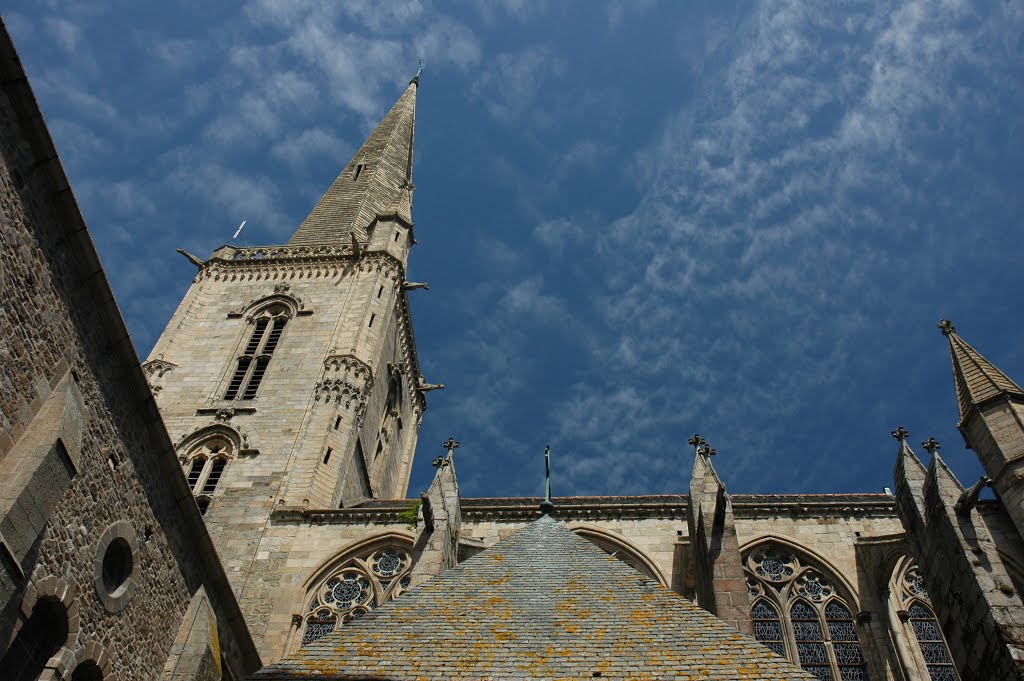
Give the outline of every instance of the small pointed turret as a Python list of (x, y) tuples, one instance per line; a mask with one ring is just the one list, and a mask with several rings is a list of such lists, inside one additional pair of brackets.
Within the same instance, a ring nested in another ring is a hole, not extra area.
[(962, 423), (972, 410), (988, 400), (999, 395), (1014, 395), (1024, 398), (1024, 390), (1011, 379), (993, 365), (958, 335), (955, 328), (950, 320), (944, 319), (938, 325), (949, 344), (960, 418)]
[(396, 212), (402, 219), (411, 224), (411, 189), (416, 99), (419, 81), (418, 73), (396, 103), (338, 176), (300, 226), (289, 242), (289, 246), (341, 245), (349, 244), (349, 235), (354, 235), (361, 243), (366, 240), (368, 227), (378, 215)]
[(974, 450), (991, 481), (993, 487), (1020, 534), (1024, 538), (1024, 389), (993, 365), (959, 336), (950, 320), (944, 319), (938, 325), (948, 340), (953, 369), (959, 412), (958, 427), (968, 448)]

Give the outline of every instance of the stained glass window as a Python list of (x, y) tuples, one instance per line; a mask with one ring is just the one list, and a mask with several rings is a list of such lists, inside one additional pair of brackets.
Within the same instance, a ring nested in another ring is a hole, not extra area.
[[(755, 636), (763, 645), (795, 662), (818, 679), (829, 681), (865, 681), (868, 677), (852, 611), (837, 593), (836, 583), (815, 566), (803, 563), (802, 559), (779, 545), (763, 545), (746, 555), (747, 583)], [(783, 604), (781, 612), (777, 604)]]
[(895, 571), (893, 582), (895, 587), (893, 595), (898, 597), (894, 606), (906, 614), (907, 628), (904, 633), (908, 638), (912, 635), (915, 640), (920, 656), (914, 663), (922, 676), (925, 671), (931, 681), (958, 681), (959, 677), (952, 660), (941, 629), (932, 609), (922, 575), (916, 563), (908, 557), (903, 559)]
[(786, 657), (783, 631), (780, 617), (777, 609), (765, 599), (760, 599), (753, 604), (751, 609), (755, 638), (775, 653), (781, 656)]
[(334, 631), (346, 623), (363, 616), (377, 606), (397, 596), (409, 586), (409, 574), (412, 562), (410, 552), (405, 547), (389, 547), (366, 552), (343, 560), (316, 587), (306, 609), (307, 615), (302, 640), (303, 646)]
[(925, 661), (931, 681), (957, 681), (957, 676), (940, 628), (936, 619), (930, 609), (919, 602), (914, 602), (908, 610), (910, 623)]
[(831, 681), (834, 677), (825, 646), (823, 632), (818, 614), (808, 603), (798, 600), (790, 608), (790, 618), (796, 643), (800, 666), (819, 679)]
[(866, 678), (865, 665), (852, 614), (847, 607), (833, 598), (825, 607), (824, 611), (830, 640), (839, 670), (839, 678), (843, 681), (859, 681)]
[(334, 631), (337, 624), (337, 615), (329, 609), (318, 609), (320, 604), (314, 599), (313, 611), (306, 620), (306, 626), (303, 633), (302, 644), (305, 645), (321, 638)]

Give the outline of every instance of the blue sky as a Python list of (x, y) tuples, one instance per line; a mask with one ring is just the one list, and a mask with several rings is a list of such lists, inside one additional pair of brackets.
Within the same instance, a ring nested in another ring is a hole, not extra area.
[(194, 268), (173, 251), (178, 246), (205, 257), (247, 219), (246, 244), (283, 244), (407, 83), (421, 55), (426, 61), (417, 114), (414, 215), (419, 242), (411, 258), (410, 279), (429, 281), (430, 291), (410, 294), (425, 379), (448, 387), (430, 394), (410, 493), (429, 485), (432, 460), (449, 434), (461, 439), (458, 467), (463, 494), (473, 496), (540, 494), (543, 445), (553, 445), (556, 494), (685, 493), (693, 458), (686, 439), (697, 430), (717, 448), (716, 467), (733, 493), (878, 491), (891, 484), (896, 445), (888, 433), (902, 423), (915, 446), (932, 434), (945, 444), (941, 453), (966, 483), (981, 471), (954, 428), (957, 416), (946, 344), (934, 324), (951, 316), (963, 336), (1019, 382), (1024, 381), (1021, 263), (1024, 259), (1024, 142), (1024, 4), (1012, 2), (665, 2), (429, 2), (73, 3), (14, 0), (5, 16), (140, 354), (145, 357), (190, 282)]

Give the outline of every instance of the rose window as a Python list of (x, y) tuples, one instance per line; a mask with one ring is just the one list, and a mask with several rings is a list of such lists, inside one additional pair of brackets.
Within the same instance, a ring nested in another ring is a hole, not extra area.
[(306, 609), (305, 627), (303, 631), (302, 644), (306, 645), (335, 631), (340, 627), (367, 614), (375, 607), (392, 599), (404, 591), (410, 584), (409, 574), (412, 563), (410, 552), (403, 548), (389, 548), (361, 554), (342, 561), (312, 592), (312, 596)]
[(789, 553), (775, 549), (759, 550), (752, 558), (752, 568), (757, 576), (776, 582), (787, 580), (795, 574), (797, 563), (795, 558)]
[(371, 565), (374, 573), (380, 577), (391, 578), (403, 570), (406, 562), (404, 556), (394, 552), (380, 552), (373, 557)]
[(821, 602), (833, 593), (832, 587), (817, 574), (811, 571), (807, 571), (801, 575), (797, 582), (797, 591), (802, 595), (816, 602)]

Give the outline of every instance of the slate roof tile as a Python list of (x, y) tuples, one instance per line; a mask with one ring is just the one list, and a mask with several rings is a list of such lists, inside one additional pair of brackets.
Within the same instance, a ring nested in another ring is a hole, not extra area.
[(264, 669), (253, 678), (263, 681), (315, 678), (322, 679), (612, 679), (806, 680), (814, 678), (708, 613), (609, 555), (546, 515), (492, 547), (295, 654)]

